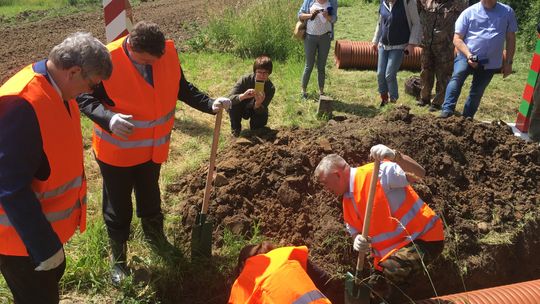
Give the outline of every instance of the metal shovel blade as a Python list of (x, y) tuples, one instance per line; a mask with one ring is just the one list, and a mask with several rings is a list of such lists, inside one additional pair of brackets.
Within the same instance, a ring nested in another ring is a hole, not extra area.
[(370, 288), (364, 283), (357, 283), (355, 279), (354, 275), (349, 272), (347, 272), (345, 279), (345, 291), (344, 304), (370, 304)]
[(195, 225), (192, 230), (191, 245), (191, 254), (192, 260), (195, 258), (211, 258), (212, 241), (212, 237), (213, 223), (207, 220), (207, 215), (199, 213), (197, 216)]

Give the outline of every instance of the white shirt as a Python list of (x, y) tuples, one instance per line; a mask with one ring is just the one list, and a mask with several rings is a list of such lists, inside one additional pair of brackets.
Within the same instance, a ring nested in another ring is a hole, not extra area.
[[(386, 192), (392, 189), (403, 188), (409, 185), (406, 174), (402, 168), (398, 164), (394, 162), (381, 162), (379, 169), (379, 180), (381, 185)], [(357, 168), (350, 168), (349, 187), (349, 193), (352, 193), (354, 189), (354, 181)], [(345, 223), (347, 231), (352, 235), (359, 233), (355, 228), (351, 226), (347, 223)]]
[[(314, 20), (307, 20), (307, 26), (306, 30), (307, 34), (319, 36), (327, 33), (332, 31), (332, 26), (330, 22), (326, 20), (322, 13), (318, 13)], [(324, 9), (326, 12), (328, 7), (330, 7), (330, 3), (328, 0), (325, 4), (321, 4), (316, 0), (311, 7), (309, 11)]]

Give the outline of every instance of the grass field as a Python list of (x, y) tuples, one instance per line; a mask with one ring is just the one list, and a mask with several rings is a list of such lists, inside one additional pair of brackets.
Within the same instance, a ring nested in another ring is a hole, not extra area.
[[(101, 216), (101, 181), (99, 171), (89, 149), (85, 153), (88, 184), (88, 230), (84, 234), (76, 236), (66, 247), (68, 266), (62, 282), (62, 292), (67, 302), (94, 303), (157, 303), (156, 290), (149, 286), (139, 286), (129, 282), (119, 289), (112, 288), (108, 282), (108, 257), (106, 232)], [(312, 74), (309, 86), (310, 100), (304, 102), (300, 98), (300, 79), (304, 65), (302, 60), (294, 57), (283, 61), (276, 61), (271, 78), (276, 87), (276, 94), (270, 106), (271, 115), (269, 124), (273, 129), (292, 125), (311, 129), (325, 122), (317, 119), (315, 98), (317, 98), (316, 69)], [(173, 131), (169, 161), (163, 167), (160, 182), (162, 189), (187, 172), (204, 165), (208, 158), (213, 126), (213, 116), (202, 114), (180, 103), (176, 116), (177, 128)], [(252, 58), (242, 58), (228, 53), (207, 51), (203, 52), (190, 52), (179, 54), (183, 69), (188, 80), (212, 96), (226, 95), (240, 76), (251, 71)], [(340, 70), (334, 67), (332, 54), (327, 62), (327, 94), (337, 99), (335, 114), (349, 114), (370, 117), (380, 113), (375, 71)], [(514, 121), (520, 101), (520, 97), (524, 87), (532, 54), (519, 47), (514, 62), (515, 73), (505, 80), (497, 74), (488, 88), (480, 106), (476, 119)], [(340, 1), (343, 5), (339, 10), (339, 20), (336, 26), (336, 39), (371, 40), (377, 16), (377, 5), (356, 1)], [(137, 265), (157, 273), (157, 277), (174, 278), (181, 284), (183, 272), (172, 275), (167, 269), (167, 263), (152, 253), (143, 240), (139, 221), (134, 219), (132, 239), (129, 244), (130, 257)], [(29, 9), (68, 7), (70, 2), (49, 0), (35, 1), (30, 0), (20, 1), (0, 0), (1, 15), (12, 16)], [(230, 273), (238, 251), (249, 240), (229, 234), (226, 238), (226, 244), (217, 254), (223, 262), (214, 278)], [(415, 106), (415, 100), (404, 93), (403, 85), (406, 78), (419, 72), (402, 71), (398, 75), (400, 94), (399, 104), (410, 106), (413, 114), (426, 114), (428, 109)], [(227, 116), (223, 121), (220, 149), (228, 149), (230, 128)], [(169, 236), (174, 234), (173, 228), (179, 225), (181, 218), (173, 214), (166, 214), (166, 229)], [(11, 303), (10, 292), (2, 281), (0, 285), (0, 304)], [(90, 146), (91, 124), (87, 119), (83, 119), (83, 131), (86, 148)], [(182, 198), (178, 198), (164, 202), (164, 210), (171, 210)], [(459, 101), (457, 111), (462, 109), (467, 90), (467, 84)], [(296, 10), (286, 12), (295, 16)], [(255, 238), (261, 237), (255, 232)]]

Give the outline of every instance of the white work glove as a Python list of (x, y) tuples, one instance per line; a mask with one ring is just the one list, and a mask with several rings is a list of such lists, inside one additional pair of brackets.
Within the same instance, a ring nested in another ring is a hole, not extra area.
[(221, 109), (229, 110), (231, 106), (231, 100), (228, 98), (224, 97), (220, 97), (216, 99), (215, 99), (212, 105), (212, 109), (214, 113), (216, 113)]
[(395, 159), (395, 151), (382, 144), (378, 144), (378, 145), (373, 146), (370, 151), (370, 157), (376, 161), (381, 161), (385, 159), (392, 161)]
[(109, 128), (112, 132), (114, 134), (122, 138), (127, 140), (129, 135), (133, 132), (134, 125), (129, 121), (132, 117), (132, 115), (129, 115), (118, 113), (114, 115), (113, 116), (109, 123)]
[(353, 248), (355, 251), (362, 252), (365, 254), (369, 251), (370, 242), (360, 234), (358, 234), (355, 238), (353, 244)]
[(63, 262), (65, 258), (63, 248), (62, 248), (58, 251), (52, 256), (46, 260), (40, 263), (35, 269), (35, 271), (47, 271), (55, 268), (59, 266)]

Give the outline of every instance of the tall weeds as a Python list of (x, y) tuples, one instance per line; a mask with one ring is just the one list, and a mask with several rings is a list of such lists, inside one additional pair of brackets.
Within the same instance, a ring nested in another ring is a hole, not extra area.
[(297, 14), (302, 1), (278, 0), (259, 0), (251, 4), (247, 8), (227, 9), (222, 14), (211, 19), (207, 28), (199, 36), (192, 39), (188, 44), (196, 50), (209, 49), (215, 51), (233, 53), (244, 58), (252, 58), (265, 53), (276, 60), (284, 60), (294, 58), (301, 58), (303, 50), (302, 42), (294, 39), (291, 34), (297, 19)]

